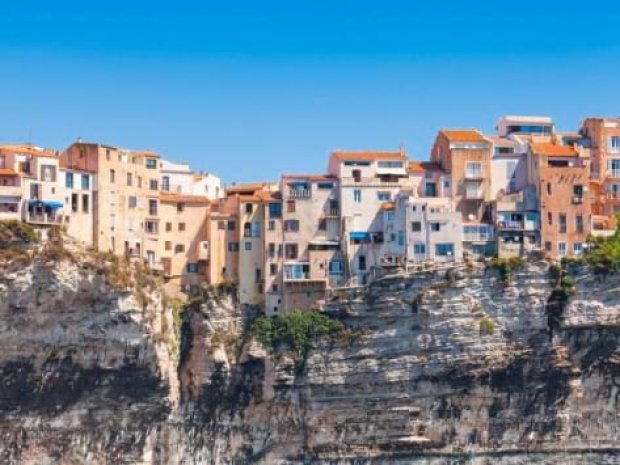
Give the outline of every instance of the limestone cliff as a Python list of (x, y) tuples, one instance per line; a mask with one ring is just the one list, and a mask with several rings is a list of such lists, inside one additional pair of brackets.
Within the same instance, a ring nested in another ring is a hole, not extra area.
[(547, 310), (553, 283), (546, 263), (532, 264), (503, 278), (498, 271), (478, 266), (419, 272), (383, 278), (369, 288), (336, 298), (325, 308), (352, 329), (350, 337), (320, 341), (301, 369), (287, 352), (268, 353), (247, 331), (256, 311), (236, 306), (230, 299), (210, 293), (190, 304), (184, 315), (179, 355), (163, 329), (173, 317), (154, 290), (146, 304), (132, 294), (111, 290), (102, 276), (72, 262), (51, 267), (32, 265), (3, 275), (0, 281), (0, 334), (3, 342), (0, 357), (0, 462), (11, 464), (304, 464), (441, 464), (620, 463), (620, 346), (620, 276), (598, 278), (583, 270), (575, 273), (576, 294), (566, 303), (560, 328), (550, 326)]

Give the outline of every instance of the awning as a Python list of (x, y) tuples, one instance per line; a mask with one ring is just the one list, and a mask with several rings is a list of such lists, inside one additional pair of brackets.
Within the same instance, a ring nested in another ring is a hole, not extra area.
[(39, 206), (53, 210), (61, 208), (63, 208), (63, 203), (58, 201), (52, 200), (30, 200), (29, 203), (30, 206)]
[(371, 236), (369, 232), (351, 232), (350, 235), (350, 240), (370, 240)]

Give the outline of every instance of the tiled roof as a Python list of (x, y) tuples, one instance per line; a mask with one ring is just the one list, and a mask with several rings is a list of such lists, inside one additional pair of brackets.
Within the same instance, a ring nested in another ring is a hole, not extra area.
[(577, 152), (575, 151), (573, 147), (567, 146), (551, 143), (531, 143), (530, 147), (533, 153), (540, 155), (553, 156), (578, 156)]
[(381, 205), (381, 209), (385, 211), (395, 210), (395, 202), (385, 202)]
[(318, 181), (333, 181), (338, 180), (336, 176), (325, 174), (326, 175), (303, 174), (285, 174), (281, 176), (284, 179), (297, 179), (317, 182)]
[(432, 162), (421, 162), (411, 161), (408, 165), (408, 171), (413, 172), (422, 173), (426, 171), (444, 171), (439, 164)]
[(487, 142), (482, 133), (474, 129), (462, 130), (442, 129), (441, 132), (450, 142), (472, 143)]
[(165, 192), (161, 191), (159, 197), (161, 202), (170, 203), (210, 203), (210, 200), (205, 196), (194, 195)]
[(406, 156), (403, 150), (399, 151), (336, 151), (331, 154), (331, 158), (341, 161), (366, 161), (389, 160), (406, 160)]
[(516, 148), (519, 144), (515, 141), (504, 137), (494, 136), (489, 137), (489, 138), (494, 145), (498, 147), (511, 147)]
[(25, 154), (30, 155), (35, 157), (39, 157), (58, 158), (57, 152), (52, 150), (39, 148), (37, 147), (25, 144), (8, 144), (6, 145), (0, 145), (0, 151), (7, 151), (18, 154)]
[(19, 176), (19, 173), (11, 169), (7, 168), (0, 168), (0, 176)]
[(265, 182), (263, 183), (252, 183), (232, 185), (226, 188), (226, 193), (232, 194), (236, 193), (249, 192), (254, 192), (263, 189), (267, 188), (268, 189), (276, 183)]

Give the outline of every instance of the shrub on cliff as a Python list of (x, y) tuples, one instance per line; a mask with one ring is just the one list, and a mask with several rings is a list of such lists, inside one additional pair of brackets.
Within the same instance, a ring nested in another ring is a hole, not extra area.
[(31, 225), (14, 220), (5, 220), (0, 222), (0, 248), (8, 248), (10, 244), (19, 243), (29, 245), (38, 242), (39, 237), (38, 234)]
[(282, 347), (292, 349), (299, 359), (303, 359), (319, 337), (326, 336), (336, 336), (344, 331), (344, 326), (341, 322), (318, 311), (302, 311), (298, 310), (287, 314), (271, 317), (261, 316), (254, 321), (252, 329), (256, 337), (265, 347), (273, 350)]

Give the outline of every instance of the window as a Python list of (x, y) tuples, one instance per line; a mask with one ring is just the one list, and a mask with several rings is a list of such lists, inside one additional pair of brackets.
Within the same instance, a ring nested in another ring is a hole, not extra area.
[(170, 222), (166, 222), (165, 227), (166, 232), (171, 232), (172, 230), (172, 223)]
[(145, 226), (145, 231), (148, 233), (153, 234), (157, 234), (158, 232), (158, 222), (153, 220), (148, 220), (144, 222)]
[(149, 215), (152, 216), (157, 216), (158, 208), (158, 203), (156, 199), (149, 199)]
[(252, 222), (251, 227), (251, 237), (260, 237), (260, 223), (258, 222)]
[(562, 242), (559, 242), (558, 245), (558, 255), (561, 256), (565, 256), (566, 254), (566, 243)]
[(127, 173), (127, 186), (132, 186), (133, 182), (132, 173)]
[(295, 232), (299, 231), (299, 221), (297, 220), (286, 220), (284, 223), (284, 230), (288, 232)]
[(361, 271), (365, 271), (366, 269), (366, 256), (364, 255), (360, 255), (358, 258), (358, 269)]
[(327, 229), (327, 223), (326, 219), (322, 218), (320, 218), (318, 224), (318, 230), (322, 231), (326, 231)]
[(482, 176), (482, 164), (479, 162), (467, 162), (466, 167), (466, 177), (471, 178), (481, 178)]
[(366, 161), (345, 161), (344, 164), (344, 166), (370, 166), (370, 162)]
[(414, 254), (417, 255), (423, 255), (426, 253), (425, 248), (425, 244), (419, 243), (418, 244), (414, 244)]
[(317, 184), (317, 188), (320, 189), (333, 189), (334, 184), (331, 182), (320, 182), (318, 183)]
[(343, 274), (344, 270), (343, 263), (341, 260), (331, 260), (328, 266), (330, 275), (339, 275)]
[(452, 243), (439, 243), (435, 245), (435, 254), (438, 256), (453, 256), (454, 254), (454, 244)]
[(610, 136), (608, 140), (608, 152), (613, 153), (620, 153), (620, 136)]
[(268, 207), (269, 215), (270, 218), (280, 218), (282, 215), (282, 204), (280, 203), (270, 203)]
[(403, 231), (399, 231), (398, 233), (397, 242), (399, 246), (404, 246), (405, 242), (405, 234)]
[(106, 160), (109, 161), (110, 161), (110, 155), (111, 157), (110, 149), (106, 149)]
[(252, 229), (251, 224), (250, 222), (246, 222), (245, 224), (244, 222), (244, 237), (252, 237)]
[(545, 244), (545, 250), (549, 252), (551, 251), (552, 246), (550, 241), (546, 241)]
[(184, 210), (184, 204), (182, 203), (177, 203), (177, 213), (182, 213)]
[(361, 170), (357, 169), (353, 169), (355, 170), (352, 170), (352, 176), (355, 182), (361, 182)]
[(277, 270), (278, 268), (277, 264), (270, 264), (270, 275), (272, 275), (272, 276), (277, 274)]
[(551, 212), (548, 212), (548, 224), (551, 225), (553, 224), (553, 216)]
[(166, 251), (170, 251), (172, 248), (172, 242), (170, 241), (165, 241), (165, 249)]
[(128, 208), (133, 209), (137, 207), (137, 197), (135, 196), (129, 196), (128, 199)]
[(551, 183), (548, 182), (547, 185), (547, 194), (550, 195), (552, 194), (552, 188)]
[(268, 246), (268, 254), (270, 258), (274, 258), (275, 256), (276, 246), (275, 248), (275, 243), (269, 243)]
[(83, 213), (88, 213), (89, 211), (89, 198), (88, 194), (83, 194), (82, 197), (82, 209)]
[(151, 179), (149, 182), (149, 189), (152, 190), (158, 190), (158, 181), (155, 179)]
[(142, 179), (139, 175), (138, 178), (138, 186), (137, 186), (138, 188), (142, 188)]
[(185, 245), (183, 244), (176, 244), (175, 247), (174, 252), (177, 253), (184, 253), (185, 249)]
[(56, 180), (56, 167), (52, 165), (42, 165), (41, 168), (41, 179), (42, 181), (51, 182), (55, 182)]
[(236, 229), (236, 225), (235, 221), (228, 221), (227, 226), (228, 231), (234, 231)]
[(247, 203), (246, 205), (245, 203), (245, 211), (247, 214), (251, 214), (253, 211), (253, 205), (251, 203)]
[(573, 251), (574, 255), (581, 255), (583, 251), (583, 248), (582, 243), (574, 243), (573, 246)]
[(362, 194), (361, 189), (355, 189), (353, 190), (354, 202), (361, 203), (362, 198)]
[(444, 189), (450, 189), (451, 185), (451, 183), (449, 179), (445, 179), (443, 182), (443, 185)]
[(178, 222), (178, 231), (181, 232), (185, 231), (185, 224), (184, 222), (180, 222), (179, 224)]
[(245, 241), (244, 243), (244, 247), (246, 251), (251, 251), (252, 249), (252, 243), (249, 241)]
[(433, 232), (439, 232), (441, 227), (440, 223), (436, 222), (431, 222), (430, 225), (430, 230)]
[(238, 252), (239, 250), (239, 243), (237, 242), (229, 242), (228, 245), (228, 251), (231, 252)]
[(610, 159), (607, 161), (607, 165), (608, 175), (615, 178), (620, 178), (620, 159)]
[(292, 213), (296, 211), (296, 204), (294, 200), (290, 200), (288, 201), (287, 202), (287, 212)]
[(157, 159), (147, 158), (145, 164), (147, 169), (156, 169), (157, 165)]
[(583, 233), (584, 231), (584, 225), (583, 216), (581, 215), (576, 215), (575, 219), (576, 227), (576, 231), (579, 233)]
[(113, 169), (111, 169), (109, 173), (110, 179), (110, 183), (115, 183), (115, 170)]
[(82, 174), (81, 177), (81, 188), (84, 190), (88, 190), (90, 187), (90, 179), (89, 175), (85, 174)]
[(74, 212), (78, 212), (78, 194), (72, 194), (71, 197), (71, 201), (72, 211)]
[(268, 229), (271, 231), (275, 230), (275, 220), (269, 220), (268, 225)]
[(285, 244), (285, 258), (290, 259), (297, 259), (298, 255), (298, 245), (295, 243), (287, 243), (289, 244)]
[(187, 263), (186, 268), (186, 272), (189, 273), (197, 273), (198, 271), (198, 265), (195, 263)]
[(562, 233), (566, 233), (567, 231), (567, 219), (566, 214), (561, 214), (563, 213), (559, 214), (559, 232)]
[(387, 211), (386, 212), (386, 221), (391, 222), (394, 220), (394, 211), (389, 210)]
[(161, 182), (161, 189), (164, 191), (169, 191), (170, 187), (170, 180), (169, 176), (163, 176)]
[(384, 191), (380, 191), (378, 192), (377, 193), (377, 197), (379, 201), (384, 201), (384, 202), (392, 200), (391, 199), (391, 193), (389, 192)]
[(574, 185), (573, 188), (573, 196), (580, 198), (582, 198), (584, 193), (583, 186), (584, 185)]
[(437, 192), (436, 185), (434, 182), (426, 182), (425, 185), (425, 197), (435, 197), (437, 196)]
[(411, 223), (411, 231), (414, 232), (421, 232), (421, 222), (417, 221)]
[(74, 185), (73, 180), (74, 182), (74, 178), (73, 173), (66, 173), (65, 178), (65, 187), (71, 189), (72, 189)]
[(377, 166), (380, 168), (402, 168), (403, 166), (403, 162), (397, 161), (378, 161)]
[(219, 231), (220, 230), (225, 230), (226, 228), (226, 222), (224, 221), (218, 221), (217, 226)]

